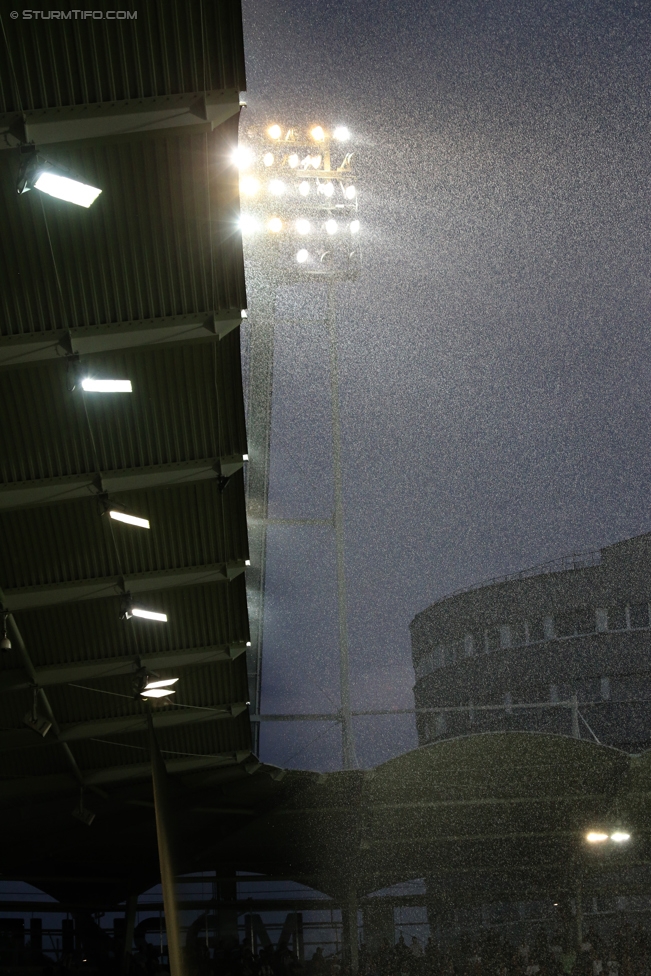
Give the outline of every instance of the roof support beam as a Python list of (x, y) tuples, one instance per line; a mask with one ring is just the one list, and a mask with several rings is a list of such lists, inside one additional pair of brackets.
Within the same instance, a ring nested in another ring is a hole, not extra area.
[(240, 111), (239, 92), (232, 89), (205, 92), (189, 93), (127, 100), (116, 103), (100, 103), (43, 109), (28, 110), (23, 113), (3, 113), (0, 117), (0, 139), (0, 148), (10, 148), (30, 142), (39, 146), (91, 140), (96, 141), (118, 136), (132, 137), (139, 134), (167, 136), (173, 128), (192, 134), (194, 129), (212, 130)]
[(13, 589), (6, 589), (4, 593), (6, 609), (15, 612), (88, 600), (159, 591), (168, 589), (231, 580), (245, 571), (244, 559), (227, 563), (176, 570), (167, 570), (122, 577), (113, 577)]
[(207, 459), (202, 461), (182, 462), (126, 470), (102, 474), (100, 485), (94, 473), (10, 484), (0, 485), (0, 511), (16, 509), (84, 498), (101, 490), (114, 494), (139, 490), (187, 484), (214, 478), (219, 474), (229, 477), (243, 466), (242, 455), (231, 455), (218, 459)]
[(72, 331), (62, 330), (34, 333), (26, 333), (0, 337), (0, 367), (27, 366), (45, 361), (60, 361), (62, 357), (76, 352), (81, 356), (134, 348), (147, 347), (192, 340), (222, 338), (242, 323), (241, 309), (231, 309), (219, 312), (205, 311), (183, 315), (89, 326), (75, 327)]
[[(44, 688), (77, 682), (133, 674), (135, 666), (133, 655), (115, 658), (36, 668), (28, 675), (25, 669), (8, 670), (0, 673), (0, 693), (23, 690), (36, 684), (39, 688)], [(246, 648), (244, 642), (236, 644), (210, 647), (174, 650), (153, 654), (142, 655), (140, 659), (142, 665), (154, 669), (176, 668), (214, 663), (229, 662), (245, 652)]]
[[(143, 713), (134, 715), (77, 723), (60, 729), (56, 736), (42, 738), (29, 729), (13, 729), (0, 733), (0, 752), (12, 751), (17, 749), (62, 744), (110, 735), (144, 731), (146, 727), (146, 717)], [(235, 718), (247, 709), (245, 701), (208, 708), (189, 708), (178, 707), (173, 710), (156, 713), (153, 718), (155, 729), (165, 729), (212, 721)], [(84, 775), (84, 783), (90, 783), (88, 777)]]

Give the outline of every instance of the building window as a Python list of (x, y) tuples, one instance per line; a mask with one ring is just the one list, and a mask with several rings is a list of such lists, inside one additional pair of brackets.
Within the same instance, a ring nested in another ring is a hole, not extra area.
[(602, 676), (600, 682), (600, 686), (601, 698), (605, 700), (609, 700), (611, 696), (610, 683), (610, 678), (607, 676)]
[(554, 621), (554, 618), (550, 616), (545, 616), (542, 621), (543, 625), (544, 639), (547, 640), (553, 640), (556, 636)]
[(503, 648), (510, 648), (512, 645), (512, 634), (511, 627), (507, 625), (504, 625), (499, 627), (500, 639), (500, 646)]
[(608, 612), (607, 608), (596, 608), (595, 612), (596, 626), (596, 630), (599, 632), (604, 632), (608, 630)]

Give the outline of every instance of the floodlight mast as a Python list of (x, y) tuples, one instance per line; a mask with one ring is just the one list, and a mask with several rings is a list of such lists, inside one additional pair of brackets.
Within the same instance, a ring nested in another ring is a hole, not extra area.
[[(327, 321), (330, 361), (333, 474), (333, 517), (328, 521), (335, 529), (340, 695), (343, 768), (348, 769), (357, 767), (351, 712), (345, 564), (344, 514), (337, 328), (337, 282), (355, 279), (359, 271), (358, 222), (358, 197), (352, 164), (353, 153), (342, 146), (351, 136), (345, 126), (337, 126), (332, 134), (317, 124), (301, 134), (298, 128), (283, 128), (275, 122), (262, 133), (249, 133), (252, 142), (238, 155), (246, 161), (246, 172), (241, 181), (242, 198), (246, 198), (248, 227), (264, 229), (265, 265), (269, 268), (269, 253), (273, 253), (274, 265), (254, 302), (255, 328), (248, 332), (249, 372), (249, 431), (253, 460), (247, 479), (247, 510), (251, 519), (249, 530), (253, 569), (249, 579), (260, 595), (256, 614), (252, 615), (254, 689), (250, 695), (259, 714), (260, 704), (269, 476), (271, 408), (277, 287), (287, 281), (326, 285)], [(283, 244), (288, 238), (300, 243), (283, 265)], [(342, 144), (337, 165), (333, 170), (334, 143)], [(314, 254), (314, 238), (321, 234), (318, 250), (323, 252), (319, 261)], [(255, 233), (244, 238), (253, 249), (256, 245)], [(253, 734), (259, 737), (259, 723)]]

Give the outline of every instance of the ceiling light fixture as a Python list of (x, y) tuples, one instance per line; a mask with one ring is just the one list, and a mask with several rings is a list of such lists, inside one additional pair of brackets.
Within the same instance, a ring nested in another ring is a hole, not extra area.
[(58, 164), (52, 163), (39, 154), (34, 146), (21, 147), (22, 158), (17, 187), (18, 194), (23, 194), (35, 188), (48, 195), (88, 209), (101, 193), (101, 189), (86, 183), (70, 170)]
[(111, 508), (108, 511), (110, 518), (128, 524), (146, 529), (150, 529), (150, 524), (149, 520), (128, 514), (128, 513)]
[(176, 684), (179, 680), (177, 677), (161, 679), (157, 673), (149, 671), (146, 667), (140, 667), (136, 672), (134, 678), (134, 697), (144, 699), (161, 699), (169, 696), (175, 694), (175, 690), (172, 686)]
[(105, 380), (87, 377), (82, 380), (82, 389), (86, 392), (109, 393), (132, 393), (132, 385), (130, 380), (104, 379)]
[(133, 604), (131, 594), (127, 593), (123, 598), (120, 615), (121, 619), (128, 620), (133, 617), (162, 622), (167, 622), (168, 619), (166, 614), (161, 612), (150, 610)]

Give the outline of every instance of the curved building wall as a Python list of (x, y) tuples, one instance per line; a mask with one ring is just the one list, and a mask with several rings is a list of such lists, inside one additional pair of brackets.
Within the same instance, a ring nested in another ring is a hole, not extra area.
[[(575, 734), (577, 717), (582, 738), (594, 735), (599, 741), (634, 752), (651, 746), (651, 533), (603, 549), (581, 560), (574, 557), (563, 564), (571, 569), (552, 565), (443, 599), (416, 616), (411, 625), (412, 655), (416, 678), (415, 695), (418, 727), (420, 744), (444, 737), (509, 728)], [(578, 712), (557, 703), (568, 702), (577, 695)], [(517, 708), (524, 704), (538, 704), (535, 708)]]

